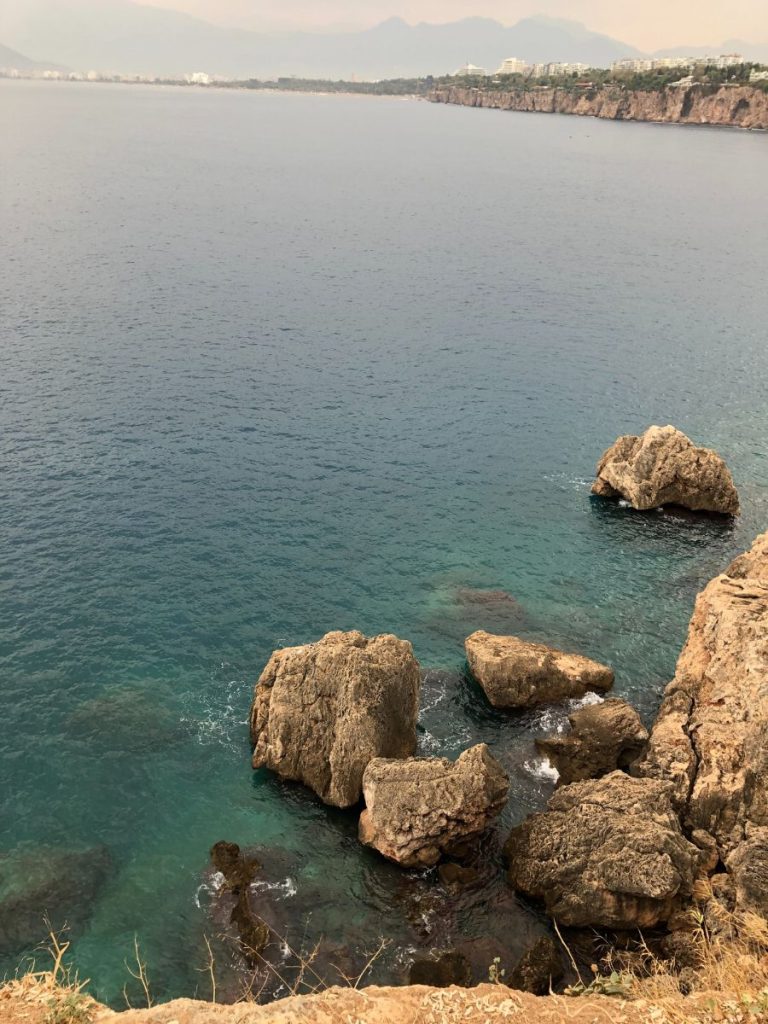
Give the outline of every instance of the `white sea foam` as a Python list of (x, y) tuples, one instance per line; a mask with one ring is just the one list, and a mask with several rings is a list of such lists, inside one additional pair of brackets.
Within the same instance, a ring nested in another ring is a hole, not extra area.
[(297, 887), (295, 881), (287, 876), (284, 880), (276, 882), (271, 882), (263, 880), (257, 880), (251, 883), (250, 888), (258, 892), (268, 892), (277, 899), (283, 899), (290, 898), (296, 895), (297, 891)]
[(545, 758), (525, 761), (523, 767), (530, 775), (537, 779), (551, 783), (556, 783), (559, 778), (559, 773), (555, 767)]
[(194, 900), (195, 904), (198, 909), (202, 909), (201, 899), (202, 893), (210, 897), (215, 896), (221, 889), (225, 881), (225, 876), (220, 872), (213, 872), (209, 878), (198, 887), (195, 893)]
[(233, 679), (219, 686), (213, 693), (204, 695), (199, 709), (193, 706), (199, 696), (190, 698), (188, 714), (182, 716), (181, 721), (187, 725), (197, 741), (202, 746), (220, 745), (241, 752), (243, 727), (248, 723), (247, 716), (243, 717), (244, 706), (243, 695), (247, 687), (243, 680)]

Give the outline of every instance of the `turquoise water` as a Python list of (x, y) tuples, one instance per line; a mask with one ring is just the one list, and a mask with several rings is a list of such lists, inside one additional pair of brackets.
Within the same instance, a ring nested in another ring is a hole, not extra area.
[[(4, 256), (0, 287), (0, 694), (3, 851), (32, 856), (106, 845), (110, 866), (105, 882), (77, 881), (72, 954), (98, 996), (120, 1006), (135, 934), (146, 957), (155, 998), (209, 992), (203, 935), (214, 936), (222, 993), (234, 997), (245, 970), (221, 939), (207, 849), (220, 838), (257, 848), (264, 864), (266, 915), (297, 949), (323, 939), (328, 960), (359, 965), (381, 934), (394, 941), (370, 972), (375, 981), (401, 978), (415, 951), (461, 943), (477, 964), (513, 960), (542, 922), (503, 885), (498, 847), (510, 825), (545, 800), (552, 787), (535, 760), (533, 737), (562, 721), (566, 709), (501, 716), (463, 676), (462, 638), (477, 627), (511, 631), (584, 651), (615, 666), (618, 691), (651, 717), (681, 645), (694, 594), (703, 582), (768, 525), (766, 298), (768, 145), (760, 134), (509, 114), (397, 101), (0, 81), (0, 210)], [(328, 810), (303, 790), (250, 770), (246, 718), (253, 684), (274, 646), (310, 640), (338, 627), (410, 638), (425, 671), (421, 749), (451, 755), (484, 738), (510, 771), (512, 796), (499, 829), (483, 849), (483, 884), (457, 898), (429, 875), (401, 872), (357, 845), (355, 815)], [(588, 496), (595, 461), (615, 436), (655, 422), (674, 424), (727, 456), (741, 491), (745, 513), (736, 524), (633, 511)], [(471, 590), (504, 589), (516, 600), (486, 603)], [(1, 969), (11, 971), (24, 950), (6, 948)]]

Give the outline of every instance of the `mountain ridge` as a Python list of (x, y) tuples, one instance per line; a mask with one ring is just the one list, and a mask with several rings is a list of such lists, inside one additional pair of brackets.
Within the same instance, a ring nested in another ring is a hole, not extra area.
[(198, 70), (236, 77), (271, 77), (275, 76), (388, 78), (451, 73), (468, 60), (492, 70), (505, 58), (513, 55), (532, 62), (568, 60), (601, 65), (623, 56), (640, 56), (639, 51), (630, 45), (593, 31), (580, 23), (534, 15), (508, 27), (491, 18), (473, 17), (443, 24), (421, 23), (412, 25), (395, 16), (367, 30), (329, 33), (285, 32), (274, 35), (220, 27), (179, 12), (125, 0), (4, 0), (0, 14), (0, 37), (7, 46), (30, 55), (55, 53), (57, 60), (77, 69), (176, 75)]

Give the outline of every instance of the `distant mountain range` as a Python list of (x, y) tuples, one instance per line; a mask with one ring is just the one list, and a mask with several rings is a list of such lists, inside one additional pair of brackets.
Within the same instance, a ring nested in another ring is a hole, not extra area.
[(29, 58), (15, 50), (0, 44), (0, 69), (9, 69), (14, 68), (21, 71), (46, 70), (66, 70), (60, 65), (44, 61), (36, 61)]
[(0, 7), (0, 40), (39, 63), (51, 57), (74, 69), (175, 76), (198, 70), (226, 76), (267, 78), (279, 76), (330, 78), (389, 78), (451, 73), (467, 61), (494, 70), (505, 57), (515, 56), (528, 61), (576, 61), (603, 67), (622, 57), (643, 56), (634, 46), (591, 31), (578, 22), (536, 16), (524, 19), (509, 28), (489, 18), (473, 17), (450, 23), (410, 25), (396, 17), (366, 31), (326, 33), (297, 32), (269, 34), (220, 27), (175, 11), (136, 3), (131, 0), (2, 0)]
[(76, 69), (173, 75), (200, 70), (213, 74), (261, 77), (283, 76), (376, 78), (451, 73), (467, 61), (493, 69), (506, 57), (515, 56), (531, 61), (571, 60), (604, 66), (614, 59), (639, 54), (634, 47), (591, 31), (578, 23), (531, 16), (509, 28), (491, 19), (474, 17), (451, 23), (410, 25), (396, 17), (366, 31), (326, 33), (297, 32), (268, 34), (219, 27), (175, 11), (142, 5), (126, 0), (4, 0), (0, 5), (0, 40), (35, 59), (52, 57)]

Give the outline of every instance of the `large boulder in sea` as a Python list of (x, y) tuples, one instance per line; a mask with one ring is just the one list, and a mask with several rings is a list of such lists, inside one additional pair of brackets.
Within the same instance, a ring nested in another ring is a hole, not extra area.
[(599, 779), (575, 783), (557, 790), (550, 799), (546, 811), (531, 815), (512, 832), (505, 846), (509, 880), (516, 891), (543, 902), (549, 914), (562, 925), (578, 927), (605, 927), (619, 929), (651, 928), (662, 923), (690, 897), (701, 861), (702, 852), (685, 838), (670, 800), (671, 786), (655, 780), (633, 778), (619, 771)]
[(570, 732), (536, 740), (536, 745), (558, 772), (560, 785), (600, 777), (618, 769), (628, 769), (644, 752), (649, 736), (636, 710), (622, 699), (610, 698), (602, 702), (581, 707), (569, 716)]
[(257, 683), (251, 713), (251, 735), (254, 746), (253, 767), (268, 767), (284, 778), (305, 783), (326, 803), (340, 807), (351, 807), (361, 799), (363, 772), (370, 761), (377, 757), (406, 758), (415, 752), (420, 680), (420, 671), (410, 643), (389, 634), (368, 638), (356, 631), (329, 633), (316, 643), (274, 651)]
[(669, 426), (651, 426), (642, 436), (626, 435), (621, 437), (604, 453), (597, 466), (597, 474), (591, 492), (602, 497), (622, 497), (638, 510), (645, 510), (667, 505), (676, 505), (692, 510), (734, 515), (739, 514), (739, 498), (730, 471), (722, 458), (714, 450), (696, 447), (690, 439), (675, 427)]
[[(697, 598), (686, 641), (651, 733), (647, 754), (638, 765), (638, 772), (645, 777), (667, 781), (672, 785), (675, 804), (687, 829), (707, 832), (715, 842), (720, 861), (744, 874), (759, 851), (759, 836), (768, 836), (768, 623), (768, 533), (763, 534), (720, 575), (711, 580)], [(755, 872), (765, 873), (765, 857), (760, 867), (755, 859)]]
[(539, 643), (529, 642), (515, 636), (498, 636), (479, 630), (465, 640), (465, 650), (470, 670), (493, 706), (499, 708), (529, 707), (582, 696), (589, 691), (604, 692), (613, 687), (614, 673), (610, 668), (581, 655), (563, 652)]
[(422, 867), (435, 865), (444, 853), (464, 842), (481, 834), (505, 806), (508, 790), (508, 778), (485, 744), (479, 744), (461, 753), (455, 763), (443, 758), (413, 758), (405, 760), (376, 759), (370, 762), (363, 777), (363, 790), (366, 806), (360, 818), (359, 834), (362, 842), (375, 848), (386, 857), (405, 867)]

